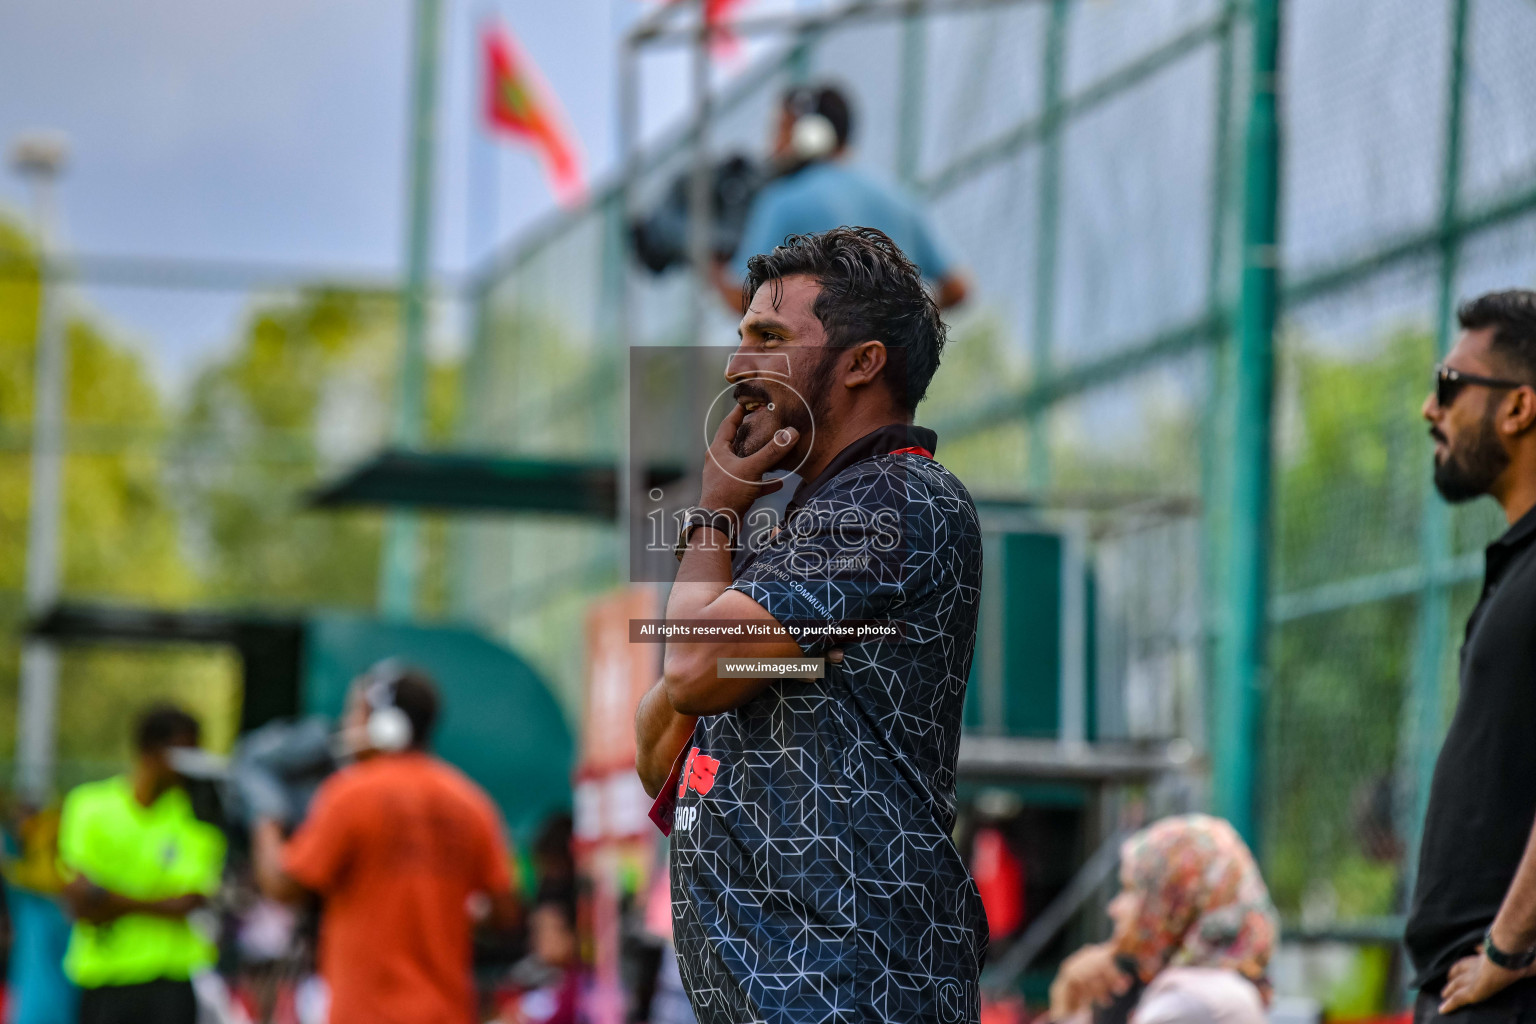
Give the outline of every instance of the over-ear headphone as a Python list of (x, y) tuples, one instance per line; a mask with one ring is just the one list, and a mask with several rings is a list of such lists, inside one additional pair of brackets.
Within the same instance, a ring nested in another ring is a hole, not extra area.
[(796, 158), (807, 162), (826, 158), (836, 151), (837, 145), (836, 129), (828, 118), (818, 113), (812, 112), (799, 115), (794, 122), (791, 131), (791, 148)]
[(369, 669), (364, 686), (364, 696), (369, 708), (365, 729), (370, 748), (380, 752), (391, 753), (407, 750), (414, 739), (414, 728), (410, 718), (395, 702), (396, 687), (404, 671), (404, 665), (396, 659), (388, 659)]
[(839, 103), (839, 109), (847, 109), (841, 97), (829, 88), (800, 87), (792, 91), (786, 99), (786, 105), (794, 116), (790, 137), (790, 149), (796, 160), (802, 163), (825, 159), (837, 151), (840, 141), (838, 127), (822, 108), (833, 102)]

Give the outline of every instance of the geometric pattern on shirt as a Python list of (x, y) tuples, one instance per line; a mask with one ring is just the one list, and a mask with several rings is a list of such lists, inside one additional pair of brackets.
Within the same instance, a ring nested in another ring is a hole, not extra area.
[[(781, 621), (892, 620), (905, 627), (902, 640), (839, 644), (845, 657), (820, 680), (777, 680), (742, 707), (701, 719), (690, 744), (719, 762), (708, 794), (687, 791), (678, 808), (695, 807), (671, 838), (674, 932), (680, 971), (700, 1024), (884, 1021), (963, 1024), (979, 1020), (978, 976), (986, 947), (986, 923), (976, 888), (951, 838), (955, 815), (955, 772), (964, 697), (975, 641), (981, 585), (982, 543), (974, 503), (959, 480), (937, 463), (912, 453), (869, 458), (844, 470), (795, 513), (782, 532), (738, 569), (733, 585)], [(808, 573), (807, 564), (857, 548), (858, 523), (873, 524), (881, 508), (900, 525), (900, 542), (852, 568)], [(821, 655), (830, 644), (814, 638), (800, 642), (806, 655)]]

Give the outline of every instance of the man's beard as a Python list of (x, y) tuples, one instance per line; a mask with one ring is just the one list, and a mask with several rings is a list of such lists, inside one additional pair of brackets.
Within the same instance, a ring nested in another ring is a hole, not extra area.
[(1448, 449), (1444, 458), (1436, 463), (1434, 469), (1434, 485), (1443, 499), (1451, 503), (1464, 502), (1487, 493), (1494, 482), (1509, 464), (1510, 458), (1497, 437), (1493, 424), (1498, 407), (1491, 403), (1479, 430), (1458, 449)]
[[(787, 389), (780, 389), (784, 392), (776, 402), (771, 390), (759, 381), (749, 380), (737, 384), (733, 392), (736, 397), (747, 397), (764, 403), (764, 409), (753, 417), (753, 422), (741, 424), (731, 442), (731, 451), (739, 458), (744, 458), (762, 449), (780, 428), (794, 427), (802, 439), (810, 439), (816, 424), (824, 424), (833, 377), (832, 366), (842, 350), (828, 348), (803, 388), (798, 389), (805, 402)], [(778, 417), (769, 417), (766, 405), (773, 401)]]

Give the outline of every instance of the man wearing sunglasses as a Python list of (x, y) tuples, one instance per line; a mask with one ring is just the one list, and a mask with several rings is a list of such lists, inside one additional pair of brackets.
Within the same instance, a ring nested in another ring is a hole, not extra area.
[(1434, 484), (1444, 500), (1455, 503), (1487, 494), (1500, 504), (1510, 527), (1487, 549), (1483, 593), (1469, 620), (1461, 653), (1459, 702), (1435, 768), (1405, 943), (1416, 970), (1415, 1024), (1435, 1023), (1451, 1012), (1457, 1024), (1530, 1019), (1536, 1012), (1536, 648), (1536, 350), (1536, 291), (1515, 290), (1485, 294), (1459, 309), (1461, 336), (1436, 373), (1434, 391), (1422, 407), (1434, 444)]

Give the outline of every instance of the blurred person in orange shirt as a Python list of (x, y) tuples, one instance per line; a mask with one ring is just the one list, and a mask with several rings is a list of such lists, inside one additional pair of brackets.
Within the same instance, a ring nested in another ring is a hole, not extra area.
[(515, 928), (521, 914), (509, 873), (509, 855), (498, 814), (490, 798), (462, 773), (427, 752), (440, 704), (436, 685), (423, 673), (388, 660), (363, 675), (350, 694), (342, 731), (358, 758), (320, 786), (305, 820), (286, 843), (278, 822), (259, 820), (252, 837), (257, 883), (268, 897), (297, 904), (315, 895), (322, 899), (319, 970), (330, 991), (330, 1020), (339, 1024), (430, 1024), (475, 1021), (477, 1004), (472, 974), (472, 933), (478, 922), (501, 928)]

